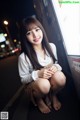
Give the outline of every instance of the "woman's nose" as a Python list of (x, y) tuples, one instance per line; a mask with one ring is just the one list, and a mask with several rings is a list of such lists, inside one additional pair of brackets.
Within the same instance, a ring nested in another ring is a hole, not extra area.
[(37, 35), (37, 34), (34, 30), (33, 32), (33, 37), (36, 37)]

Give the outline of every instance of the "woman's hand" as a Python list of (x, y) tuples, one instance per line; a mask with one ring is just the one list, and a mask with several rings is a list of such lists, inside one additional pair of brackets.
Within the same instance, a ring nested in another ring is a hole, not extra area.
[(41, 78), (49, 79), (54, 73), (58, 71), (58, 68), (54, 65), (48, 68), (42, 68), (42, 69), (38, 71), (38, 77)]
[(58, 71), (58, 68), (54, 65), (47, 70), (52, 71), (52, 75), (53, 74)]
[(42, 68), (42, 69), (38, 71), (38, 77), (41, 78), (48, 79), (52, 76), (53, 72), (54, 71), (50, 70), (50, 68)]

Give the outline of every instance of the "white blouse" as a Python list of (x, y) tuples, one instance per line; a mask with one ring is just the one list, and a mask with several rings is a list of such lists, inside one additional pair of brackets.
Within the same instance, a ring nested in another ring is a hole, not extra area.
[[(19, 75), (21, 79), (22, 84), (23, 83), (25, 83), (25, 84), (30, 82), (34, 80), (34, 81), (37, 80), (38, 76), (38, 70), (34, 70), (32, 65), (27, 55), (26, 54), (26, 57), (24, 53), (22, 53), (19, 55), (18, 62)], [(36, 52), (38, 60), (41, 65), (45, 67), (46, 66), (50, 64), (51, 62), (52, 64), (52, 59), (48, 53), (46, 49), (45, 59), (42, 58), (38, 52)], [(54, 55), (57, 60), (57, 54), (56, 47), (53, 43), (49, 43), (52, 49)], [(62, 67), (58, 64), (55, 62), (54, 65), (59, 69), (57, 70), (62, 70)]]

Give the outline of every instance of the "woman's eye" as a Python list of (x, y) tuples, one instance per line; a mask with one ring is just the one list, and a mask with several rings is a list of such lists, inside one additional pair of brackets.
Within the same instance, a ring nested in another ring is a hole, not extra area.
[(37, 28), (36, 31), (39, 31), (41, 29)]
[(30, 35), (31, 33), (29, 30), (26, 34), (26, 35)]

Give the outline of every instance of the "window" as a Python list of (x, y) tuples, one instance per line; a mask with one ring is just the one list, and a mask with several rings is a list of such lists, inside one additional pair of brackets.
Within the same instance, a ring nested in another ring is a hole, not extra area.
[(52, 0), (53, 4), (57, 17), (60, 27), (64, 41), (64, 42), (67, 52), (68, 55), (80, 55), (80, 0), (76, 0), (78, 1), (74, 0), (74, 1), (72, 0), (66, 1), (68, 0)]

